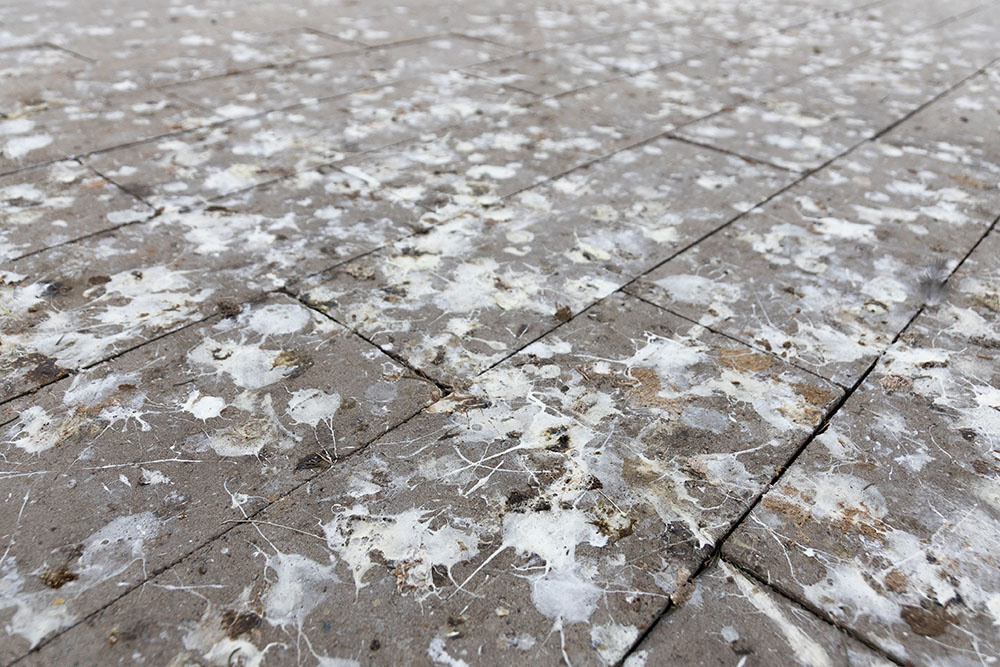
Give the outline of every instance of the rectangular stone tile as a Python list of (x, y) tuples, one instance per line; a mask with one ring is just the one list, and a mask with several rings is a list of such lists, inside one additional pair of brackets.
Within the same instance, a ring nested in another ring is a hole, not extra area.
[[(503, 14), (475, 14), (466, 16), (467, 24), (462, 30), (462, 34), (498, 43), (517, 50), (530, 51), (537, 51), (556, 48), (560, 45), (595, 37), (604, 32), (616, 32), (622, 28), (618, 26), (613, 27), (583, 24), (569, 17), (543, 22), (524, 17), (519, 14), (505, 13)], [(544, 27), (539, 23), (545, 23)]]
[[(998, 331), (996, 236), (977, 250), (977, 262), (952, 279), (958, 292), (928, 310), (885, 356), (872, 374), (836, 415), (829, 428), (801, 456), (725, 546), (727, 554), (787, 591), (858, 631), (902, 661), (941, 665), (988, 664), (1000, 656), (997, 628), (1000, 587), (995, 548), (1000, 538), (1000, 507), (997, 481), (1000, 470), (997, 339), (982, 339), (983, 330)], [(971, 328), (957, 317), (979, 320), (979, 329)]]
[(470, 7), (457, 6), (453, 3), (446, 6), (423, 6), (416, 4), (409, 5), (400, 3), (378, 7), (365, 3), (359, 11), (352, 11), (344, 5), (337, 6), (336, 11), (327, 11), (318, 12), (309, 26), (339, 38), (374, 46), (389, 46), (398, 42), (430, 38), (447, 38), (450, 31), (459, 30), (466, 25), (463, 15)]
[(113, 26), (107, 33), (95, 36), (71, 35), (55, 38), (59, 45), (94, 59), (94, 63), (74, 78), (74, 86), (90, 92), (152, 87), (182, 82), (244, 70), (281, 64), (301, 59), (357, 50), (363, 47), (333, 40), (302, 29), (259, 32), (216, 28), (205, 21), (195, 27), (167, 29), (148, 25), (135, 28), (129, 25)]
[[(725, 561), (720, 562), (702, 573), (689, 591), (690, 597), (678, 608), (671, 609), (624, 663), (624, 667), (639, 667), (647, 665), (724, 665), (728, 664), (763, 665), (793, 664), (802, 666), (889, 667), (892, 663), (862, 644), (742, 572)], [(621, 644), (630, 644), (635, 638), (622, 626), (612, 626), (604, 632), (595, 633), (594, 640), (610, 654)]]
[(514, 87), (539, 95), (553, 95), (600, 83), (622, 76), (622, 72), (616, 72), (597, 62), (580, 56), (579, 52), (568, 50), (565, 45), (489, 61), (485, 63), (463, 68), (465, 72), (500, 84)]
[[(521, 108), (506, 95), (495, 93), (495, 87), (458, 74), (445, 74), (414, 85), (402, 84), (367, 90), (285, 111), (274, 111), (261, 116), (242, 118), (151, 142), (117, 149), (86, 158), (86, 162), (145, 200), (159, 204), (192, 205), (287, 175), (342, 160), (349, 155), (361, 153), (460, 122), (465, 118)], [(444, 101), (433, 102), (434, 91), (448, 90), (453, 94)], [(253, 111), (241, 106), (219, 111), (239, 116)]]
[(680, 136), (801, 173), (813, 170), (846, 151), (861, 141), (872, 136), (873, 132), (855, 129), (846, 119), (819, 117), (795, 106), (776, 105), (765, 101), (740, 105), (710, 118), (695, 122), (680, 129)]
[(787, 174), (687, 144), (664, 139), (616, 155), (496, 205), (472, 208), (437, 226), (309, 280), (297, 287), (305, 299), (430, 375), (449, 382), (464, 382), (558, 323), (604, 297), (675, 251), (748, 209), (788, 182)]
[(69, 92), (45, 92), (21, 105), (8, 114), (8, 119), (0, 121), (0, 173), (54, 160), (80, 155), (194, 128), (218, 121), (218, 117), (196, 106), (158, 91), (142, 91), (115, 94), (107, 97)]
[(705, 11), (704, 5), (697, 6), (694, 15), (698, 32), (705, 35), (714, 37), (724, 43), (735, 43), (760, 37), (819, 18), (829, 13), (825, 8), (814, 8), (789, 2), (751, 2), (740, 0), (729, 2), (711, 3), (709, 11)]
[(283, 67), (262, 69), (169, 87), (171, 92), (213, 109), (225, 109), (231, 107), (248, 107), (260, 110), (280, 108), (294, 104), (345, 94), (379, 85), (410, 80), (430, 73), (488, 60), (509, 53), (510, 49), (478, 40), (449, 36), (370, 49), (324, 58), (315, 58)]
[(588, 119), (570, 113), (567, 119), (575, 125), (550, 123), (564, 114), (564, 107), (537, 106), (502, 119), (490, 119), (444, 129), (437, 133), (344, 159), (338, 167), (371, 183), (387, 189), (399, 197), (435, 209), (451, 205), (465, 206), (470, 203), (493, 202), (536, 185), (628, 145), (631, 139), (618, 129), (591, 125)]
[(59, 88), (61, 82), (86, 69), (90, 64), (89, 60), (45, 44), (13, 48), (0, 49), (0, 79), (3, 83), (4, 94), (0, 99), (0, 113), (8, 117), (17, 109), (30, 104), (42, 98), (46, 90)]
[(869, 143), (822, 171), (802, 181), (785, 194), (650, 273), (628, 290), (710, 327), (762, 347), (839, 383), (851, 385), (929, 296), (928, 287), (969, 250), (996, 216), (999, 196), (994, 186), (999, 167), (987, 164), (955, 164), (886, 144)]
[(309, 172), (260, 190), (233, 196), (206, 210), (167, 211), (145, 224), (125, 227), (12, 262), (3, 274), (3, 328), (6, 334), (0, 353), (4, 369), (2, 398), (7, 398), (93, 364), (119, 352), (239, 304), (254, 295), (279, 288), (299, 277), (322, 270), (436, 221), (437, 217), (402, 203), (339, 171)]
[(538, 106), (544, 108), (572, 107), (578, 109), (577, 113), (597, 127), (614, 128), (635, 143), (675, 129), (680, 125), (719, 111), (735, 100), (735, 96), (729, 94), (701, 78), (668, 67), (655, 69), (595, 85), (543, 100)]
[(683, 136), (801, 172), (817, 168), (859, 142), (871, 137), (975, 71), (981, 64), (965, 56), (960, 49), (947, 46), (941, 33), (928, 33), (914, 36), (852, 61), (840, 67), (766, 93), (759, 100), (684, 127), (678, 132)]
[(983, 159), (1000, 163), (1000, 148), (996, 139), (1000, 130), (1000, 68), (994, 67), (960, 87), (899, 125), (884, 137), (885, 141), (901, 145), (919, 146), (931, 150), (947, 151), (955, 155), (956, 159)]
[(873, 18), (859, 17), (825, 17), (785, 31), (773, 31), (753, 40), (728, 48), (701, 53), (686, 62), (670, 66), (671, 70), (703, 83), (705, 91), (702, 95), (728, 103), (752, 100), (775, 88), (845, 63), (888, 39), (879, 22)]
[(565, 51), (576, 54), (583, 58), (599, 63), (614, 73), (634, 74), (668, 64), (679, 62), (699, 52), (710, 52), (720, 47), (716, 40), (699, 34), (694, 27), (684, 24), (666, 24), (630, 31), (618, 35), (594, 38), (561, 47)]
[(278, 295), (140, 348), (3, 407), (4, 421), (16, 417), (0, 434), (5, 498), (0, 510), (5, 542), (0, 608), (5, 628), (0, 656), (7, 663), (43, 639), (95, 611), (132, 586), (195, 549), (226, 528), (226, 521), (244, 518), (316, 474), (299, 460), (321, 449), (329, 461), (345, 455), (409, 417), (438, 394), (435, 386), (417, 377), (345, 329), (286, 296)]
[(145, 220), (153, 215), (153, 209), (133, 197), (91, 170), (74, 161), (64, 161), (49, 166), (0, 177), (0, 217), (4, 221), (0, 228), (0, 261), (6, 262), (49, 247), (121, 225)]
[(953, 2), (941, 2), (919, 3), (891, 2), (877, 8), (881, 20), (898, 33), (904, 34), (917, 32), (931, 26), (961, 15), (989, 3), (978, 0), (957, 0)]
[[(452, 70), (445, 72), (431, 72), (359, 90), (345, 86), (352, 93), (336, 98), (356, 116), (361, 112), (356, 108), (368, 104), (389, 119), (417, 109), (427, 112), (446, 110), (459, 119), (472, 114), (495, 114), (505, 112), (511, 103), (529, 103), (535, 96)], [(225, 117), (238, 117), (300, 103), (310, 104), (316, 101), (312, 96), (276, 98), (265, 92), (261, 95), (256, 90), (236, 95), (232, 100), (225, 99), (226, 104), (214, 108)], [(231, 78), (237, 87), (243, 84), (238, 76), (209, 80), (171, 89), (173, 93), (210, 107), (219, 103), (218, 90), (230, 85)], [(394, 122), (413, 125), (409, 118), (397, 118)], [(388, 107), (377, 103), (386, 100), (391, 103)], [(353, 85), (364, 79), (359, 77)]]
[(903, 118), (973, 72), (986, 61), (969, 56), (954, 37), (941, 29), (909, 37), (901, 47), (891, 46), (847, 66), (828, 71), (766, 95), (764, 100), (767, 104), (795, 108), (802, 113), (826, 119), (838, 118), (850, 124), (859, 132), (874, 134)]
[(608, 113), (594, 113), (592, 96), (563, 96), (511, 111), (503, 117), (478, 119), (403, 143), (347, 159), (339, 167), (389, 188), (399, 196), (435, 208), (448, 204), (475, 205), (507, 196), (633, 144), (649, 136), (647, 131), (637, 131), (634, 121), (627, 116), (612, 119)]
[(815, 425), (838, 391), (832, 386), (634, 300), (616, 297), (486, 375), (470, 393), (449, 397), (259, 515), (256, 526), (240, 526), (41, 650), (36, 660), (60, 662), (71, 652), (82, 662), (114, 663), (128, 655), (154, 664), (228, 656), (251, 662), (267, 647), (269, 662), (350, 658), (394, 664), (452, 659), (487, 664), (530, 662), (611, 663), (622, 657), (625, 646), (608, 647), (595, 637), (634, 636), (657, 616), (669, 596), (686, 595), (679, 587), (780, 464)]
[(270, 276), (282, 285), (323, 270), (403, 237), (422, 231), (442, 220), (442, 216), (395, 197), (341, 171), (327, 166), (224, 197), (202, 210), (166, 213), (157, 219), (153, 228), (160, 232), (181, 235), (193, 251), (204, 256), (206, 263), (222, 260), (227, 265), (246, 265), (248, 271)]
[(680, 125), (719, 111), (735, 101), (736, 97), (696, 74), (667, 67), (647, 71), (578, 90), (543, 101), (544, 105), (578, 105), (583, 113), (596, 125), (617, 128), (637, 141), (653, 137), (676, 128)]

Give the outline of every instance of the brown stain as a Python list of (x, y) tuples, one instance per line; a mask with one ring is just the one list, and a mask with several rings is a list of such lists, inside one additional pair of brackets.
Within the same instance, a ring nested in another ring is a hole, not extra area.
[(994, 293), (986, 293), (988, 294), (974, 295), (972, 298), (973, 302), (995, 313), (1000, 313), (1000, 294)]
[(841, 517), (833, 522), (833, 526), (839, 528), (843, 536), (850, 532), (863, 535), (868, 538), (884, 543), (885, 541), (884, 533), (888, 531), (888, 527), (881, 521), (873, 517), (863, 510), (858, 508), (841, 508)]
[(24, 365), (35, 364), (25, 375), (25, 379), (31, 383), (41, 385), (47, 384), (63, 378), (69, 375), (69, 371), (59, 366), (54, 359), (38, 353), (32, 353), (23, 358)]
[(720, 364), (742, 372), (761, 372), (766, 370), (772, 366), (775, 362), (773, 358), (767, 355), (750, 351), (745, 348), (724, 348), (719, 350), (718, 359)]
[(889, 590), (896, 593), (902, 593), (906, 590), (908, 581), (907, 577), (898, 570), (894, 568), (887, 573), (884, 579), (885, 586)]
[(308, 354), (295, 350), (284, 350), (277, 355), (272, 363), (272, 369), (282, 366), (291, 368), (292, 372), (284, 379), (288, 380), (293, 379), (300, 376), (315, 364), (313, 360)]
[(617, 375), (614, 379), (615, 384), (627, 388), (627, 398), (629, 402), (644, 408), (656, 408), (672, 410), (679, 412), (679, 408), (674, 400), (665, 398), (659, 395), (662, 389), (662, 381), (653, 369), (645, 368), (633, 368), (630, 372), (630, 377)]
[(946, 613), (943, 607), (936, 607), (931, 611), (915, 605), (906, 605), (902, 607), (901, 616), (913, 632), (919, 635), (927, 637), (937, 637), (945, 633), (954, 622), (953, 618)]
[(814, 406), (825, 406), (833, 400), (834, 394), (831, 392), (806, 383), (795, 383), (792, 386), (796, 393), (800, 395), (805, 401)]
[(239, 613), (233, 610), (228, 609), (223, 611), (220, 624), (229, 639), (236, 640), (241, 636), (249, 633), (261, 625), (262, 620), (260, 616), (252, 612), (245, 612)]
[(955, 174), (951, 174), (950, 177), (953, 181), (963, 186), (982, 189), (988, 189), (992, 187), (992, 185), (963, 173), (959, 173)]
[(795, 527), (800, 528), (813, 519), (808, 509), (797, 503), (787, 500), (783, 498), (766, 494), (762, 499), (761, 503), (765, 510), (782, 516), (794, 525)]

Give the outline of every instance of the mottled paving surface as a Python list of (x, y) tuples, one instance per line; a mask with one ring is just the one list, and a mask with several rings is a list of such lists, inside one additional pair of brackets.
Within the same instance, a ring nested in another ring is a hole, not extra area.
[(0, 11), (0, 664), (37, 665), (509, 665), (997, 665), (1000, 658), (1000, 63), (1000, 3), (988, 0), (763, 0), (352, 2), (346, 0), (79, 2), (9, 0)]

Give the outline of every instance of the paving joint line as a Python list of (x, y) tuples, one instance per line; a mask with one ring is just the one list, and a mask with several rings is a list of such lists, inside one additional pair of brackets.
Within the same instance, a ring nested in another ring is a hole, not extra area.
[[(720, 553), (725, 542), (745, 520), (766, 494), (815, 438), (827, 428), (832, 418), (875, 368), (884, 355), (925, 309), (925, 305), (921, 305), (887, 346), (878, 354), (865, 371), (831, 408), (822, 422), (803, 442), (744, 511), (740, 514), (727, 531), (715, 544), (711, 553), (688, 579), (687, 583), (693, 582)], [(720, 231), (831, 164), (851, 153), (863, 144), (874, 141), (888, 129), (868, 139), (863, 139), (804, 175), (736, 217), (683, 248), (650, 270), (621, 287), (620, 291), (687, 250)], [(626, 659), (634, 653), (672, 606), (671, 600), (636, 639), (616, 665), (621, 667)], [(905, 116), (891, 125), (890, 129), (936, 101), (985, 69), (986, 65), (925, 102)], [(987, 229), (979, 240), (949, 274), (948, 280), (979, 244), (997, 225), (999, 216)]]
[(371, 48), (372, 45), (362, 41), (343, 38), (325, 31), (307, 26), (304, 26), (300, 29), (306, 32), (350, 46), (356, 46), (363, 49), (366, 48)]
[(782, 587), (762, 578), (756, 573), (735, 562), (724, 556), (720, 556), (719, 561), (723, 562), (737, 570), (744, 576), (761, 586), (770, 590), (781, 598), (868, 648), (885, 659), (901, 667), (906, 667), (913, 663), (902, 659), (886, 650), (852, 628), (837, 621), (817, 607), (795, 597), (786, 591)]
[(433, 401), (421, 407), (394, 426), (375, 436), (371, 440), (348, 453), (335, 459), (333, 464), (291, 487), (288, 491), (273, 500), (266, 503), (240, 520), (236, 520), (223, 529), (171, 561), (144, 575), (142, 580), (122, 590), (121, 594), (114, 597), (96, 609), (57, 631), (11, 661), (8, 665), (15, 665), (37, 653), (49, 644), (76, 627), (98, 616), (121, 599), (174, 568), (197, 552), (207, 547), (238, 527), (248, 523), (268, 509), (289, 497), (294, 492), (333, 470), (340, 463), (366, 450), (388, 434), (400, 428), (414, 419), (437, 401)]
[(341, 321), (285, 288), (278, 288), (277, 292), (284, 294), (310, 310), (319, 314), (347, 330), (401, 365), (413, 374), (419, 380), (432, 384), (443, 394), (442, 398), (449, 395), (455, 391), (452, 386), (435, 378), (419, 368), (413, 365), (395, 351), (385, 349), (354, 328)]
[(196, 320), (182, 325), (177, 328), (153, 337), (113, 353), (96, 361), (70, 369), (62, 368), (67, 373), (58, 378), (48, 381), (26, 390), (0, 400), (0, 406), (7, 404), (30, 395), (33, 395), (49, 386), (53, 385), (99, 365), (112, 361), (128, 353), (159, 341), (174, 334), (205, 322), (213, 317), (217, 317), (218, 313), (212, 313)]
[[(799, 175), (806, 173), (806, 172), (782, 166), (767, 160), (743, 154), (735, 151), (710, 144), (701, 142), (675, 133), (675, 129), (665, 132), (665, 136), (677, 141), (734, 157), (753, 164), (761, 164), (788, 173)], [(721, 113), (729, 109), (724, 109), (716, 113)]]
[(640, 301), (704, 329), (716, 335), (724, 337), (738, 344), (770, 357), (781, 364), (798, 369), (828, 383), (835, 385), (844, 390), (848, 389), (844, 384), (824, 376), (816, 371), (800, 365), (791, 360), (783, 358), (772, 350), (767, 350), (759, 346), (754, 342), (748, 342), (728, 333), (716, 329), (711, 326), (703, 324), (688, 316), (672, 309), (649, 300), (639, 294), (629, 291), (622, 290), (621, 293)]
[[(704, 558), (698, 568), (687, 579), (685, 584), (692, 584), (709, 567), (716, 561), (723, 557), (722, 551), (726, 542), (743, 524), (750, 514), (814, 440), (828, 429), (831, 422), (850, 398), (865, 382), (885, 355), (908, 330), (929, 305), (926, 298), (900, 330), (896, 332), (891, 341), (872, 361), (865, 371), (839, 399), (835, 401), (821, 422), (772, 476), (768, 482), (713, 546), (710, 554)], [(652, 622), (640, 634), (616, 665), (621, 667), (626, 659), (639, 648), (645, 639), (674, 606), (671, 599)], [(1000, 216), (997, 216), (940, 284), (946, 288), (950, 280), (973, 252), (997, 226)]]
[[(175, 567), (198, 551), (205, 548), (242, 524), (248, 523), (275, 504), (285, 499), (301, 487), (311, 483), (332, 470), (339, 464), (367, 450), (388, 434), (399, 429), (424, 412), (428, 408), (452, 394), (453, 390), (431, 378), (402, 360), (398, 360), (404, 367), (413, 372), (421, 379), (429, 382), (442, 391), (442, 395), (425, 403), (397, 424), (374, 436), (368, 441), (342, 456), (338, 456), (331, 465), (290, 488), (287, 492), (263, 505), (255, 511), (169, 562), (158, 568), (98, 608), (48, 637), (8, 664), (13, 665), (27, 658), (75, 627), (97, 616), (124, 597)], [(261, 301), (269, 295), (279, 293), (294, 299), (310, 310), (318, 313), (360, 338), (388, 356), (394, 357), (350, 328), (281, 288), (265, 292), (261, 292), (244, 301), (241, 306)], [(183, 330), (215, 318), (224, 319), (217, 312), (213, 314), (121, 352), (113, 356), (82, 368), (86, 370)], [(0, 402), (0, 406), (27, 394), (32, 394), (45, 387), (65, 379), (64, 377), (17, 396)]]

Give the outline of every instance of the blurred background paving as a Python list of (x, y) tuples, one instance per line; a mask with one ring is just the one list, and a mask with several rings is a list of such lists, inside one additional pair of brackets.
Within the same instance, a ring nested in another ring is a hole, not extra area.
[(1000, 659), (1000, 66), (998, 0), (754, 0), (385, 2), (348, 0), (78, 2), (3, 0), (0, 15), (0, 663), (26, 665), (626, 665), (993, 665)]

